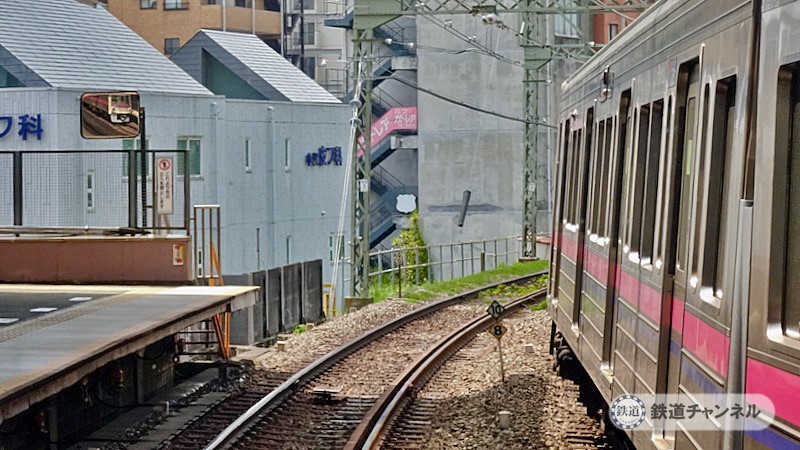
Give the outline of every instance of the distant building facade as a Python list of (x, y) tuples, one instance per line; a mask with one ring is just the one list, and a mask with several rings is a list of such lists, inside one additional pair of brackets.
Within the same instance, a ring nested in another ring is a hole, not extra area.
[(263, 40), (276, 46), (281, 34), (281, 14), (277, 0), (105, 0), (108, 11), (139, 35), (164, 55), (171, 55), (202, 29), (207, 29), (254, 34)]
[[(259, 98), (225, 96), (205, 86), (156, 51), (106, 11), (71, 0), (52, 0), (32, 3), (22, 0), (0, 1), (0, 227), (14, 224), (13, 153), (26, 152), (23, 156), (22, 226), (123, 227), (128, 225), (128, 160), (122, 150), (139, 149), (139, 139), (87, 140), (80, 137), (80, 95), (87, 91), (138, 90), (146, 113), (146, 137), (149, 149), (174, 154), (177, 148), (189, 154), (190, 204), (221, 204), (221, 253), (223, 274), (235, 274), (309, 260), (324, 259), (324, 283), (330, 283), (333, 248), (349, 230), (338, 231), (339, 207), (345, 175), (344, 154), (348, 142), (351, 107), (344, 105), (253, 36), (218, 32), (204, 44), (208, 52), (217, 56), (214, 68), (218, 76), (258, 93)], [(184, 200), (180, 187), (187, 175), (176, 159), (175, 208), (181, 208)], [(31, 34), (31, 30), (46, 30), (45, 22), (60, 32)], [(212, 45), (237, 56), (222, 59)], [(244, 67), (252, 61), (267, 61), (267, 66)], [(238, 54), (241, 49), (260, 50), (260, 54)], [(49, 150), (67, 150), (66, 154), (43, 154)], [(202, 60), (193, 75), (202, 78)], [(152, 177), (152, 164), (148, 164), (148, 184)], [(268, 70), (271, 79), (256, 75)], [(239, 39), (254, 39), (259, 46)], [(244, 71), (255, 75), (242, 78)]]

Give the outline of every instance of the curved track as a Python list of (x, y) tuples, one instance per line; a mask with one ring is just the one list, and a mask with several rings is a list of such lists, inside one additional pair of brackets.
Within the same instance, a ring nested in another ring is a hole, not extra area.
[[(252, 448), (262, 445), (271, 448), (307, 448), (299, 434), (302, 429), (301, 425), (308, 411), (321, 413), (329, 427), (322, 429), (309, 428), (312, 437), (322, 445), (340, 449), (347, 441), (352, 431), (377, 399), (405, 367), (428, 347), (430, 342), (437, 342), (449, 330), (475, 316), (474, 309), (468, 312), (453, 313), (453, 308), (467, 300), (474, 298), (482, 291), (494, 288), (501, 284), (517, 284), (527, 282), (545, 273), (537, 273), (499, 282), (431, 303), (397, 318), (358, 337), (332, 351), (293, 375), (251, 407), (220, 433), (205, 449), (217, 449), (241, 446)], [(339, 400), (340, 396), (334, 395), (328, 398), (313, 390), (312, 386), (325, 386), (325, 380), (335, 380), (347, 377), (347, 370), (336, 367), (348, 359), (369, 361), (375, 349), (365, 347), (373, 345), (377, 348), (385, 344), (376, 344), (377, 340), (386, 339), (388, 335), (389, 349), (408, 349), (404, 357), (407, 361), (397, 369), (379, 364), (373, 393), (364, 395), (354, 395), (347, 393), (348, 400)], [(183, 435), (179, 434), (170, 439), (177, 448), (192, 434), (209, 435), (208, 430)], [(449, 316), (449, 322), (438, 326), (435, 322)], [(261, 445), (252, 438), (268, 436)], [(196, 440), (191, 443), (199, 449), (202, 444)], [(257, 425), (266, 419), (268, 426)], [(448, 307), (450, 313), (440, 313)], [(415, 342), (413, 336), (419, 336)], [(211, 422), (218, 423), (215, 418)]]

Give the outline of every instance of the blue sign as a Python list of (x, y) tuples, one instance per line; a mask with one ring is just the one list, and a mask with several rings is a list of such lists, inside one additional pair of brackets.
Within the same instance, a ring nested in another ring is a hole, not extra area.
[[(41, 114), (31, 115), (26, 114), (17, 117), (19, 129), (17, 134), (23, 138), (21, 139), (27, 141), (29, 135), (35, 135), (37, 140), (41, 140), (41, 136), (43, 131), (42, 124)], [(4, 138), (11, 130), (15, 120), (15, 117), (11, 116), (0, 116), (0, 138)]]
[(321, 146), (317, 151), (306, 155), (305, 160), (307, 166), (316, 166), (332, 165), (342, 166), (342, 150), (340, 146), (332, 147), (327, 147)]

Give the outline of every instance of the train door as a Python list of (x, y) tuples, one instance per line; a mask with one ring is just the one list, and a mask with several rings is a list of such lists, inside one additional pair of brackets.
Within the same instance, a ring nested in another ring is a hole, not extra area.
[(609, 375), (613, 375), (613, 360), (612, 355), (614, 339), (614, 327), (617, 310), (615, 301), (617, 282), (617, 263), (619, 248), (620, 223), (622, 219), (621, 202), (623, 182), (623, 171), (629, 131), (630, 115), (631, 89), (622, 92), (619, 111), (617, 118), (618, 126), (617, 142), (613, 157), (613, 170), (611, 176), (611, 206), (609, 240), (608, 288), (606, 294), (606, 313), (604, 327), (604, 336), (608, 337), (604, 340), (603, 357), (603, 369)]
[[(668, 284), (672, 283), (671, 315), (669, 341), (665, 344), (669, 353), (667, 367), (666, 394), (678, 394), (680, 379), (680, 368), (684, 312), (684, 306), (689, 278), (687, 269), (691, 211), (691, 197), (693, 177), (692, 166), (696, 149), (695, 144), (700, 88), (700, 69), (699, 62), (695, 61), (681, 65), (677, 81), (675, 122), (673, 143), (669, 156), (671, 163), (670, 199), (666, 219), (665, 228), (667, 239), (665, 247), (665, 257), (667, 272), (663, 290), (669, 293)], [(665, 430), (664, 437), (667, 441), (675, 442), (675, 430)]]
[(580, 163), (580, 170), (577, 207), (577, 218), (576, 222), (578, 231), (576, 238), (577, 249), (576, 258), (576, 272), (573, 311), (573, 329), (578, 330), (582, 298), (582, 288), (585, 250), (587, 204), (589, 188), (588, 183), (590, 170), (589, 163), (592, 147), (594, 123), (594, 108), (588, 108), (584, 126), (585, 134), (585, 141), (581, 152)]
[[(560, 268), (561, 244), (561, 238), (563, 231), (564, 205), (566, 185), (567, 165), (567, 154), (570, 143), (569, 141), (570, 133), (569, 120), (563, 122), (559, 129), (559, 152), (557, 158), (555, 203), (555, 209), (552, 220), (551, 250), (550, 261), (550, 274), (549, 297), (552, 299), (558, 296)], [(551, 318), (555, 316), (551, 310)]]

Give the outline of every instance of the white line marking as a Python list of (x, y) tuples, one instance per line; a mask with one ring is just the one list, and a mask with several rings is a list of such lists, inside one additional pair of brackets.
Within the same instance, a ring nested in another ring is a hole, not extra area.
[(0, 318), (0, 325), (6, 325), (19, 321), (19, 319), (17, 318)]
[(68, 301), (73, 302), (81, 302), (88, 301), (93, 299), (93, 297), (73, 297), (68, 300)]
[(59, 308), (51, 307), (38, 307), (40, 308), (35, 308), (30, 310), (30, 312), (37, 313), (46, 313), (54, 311), (58, 309)]

